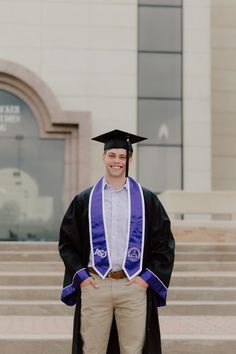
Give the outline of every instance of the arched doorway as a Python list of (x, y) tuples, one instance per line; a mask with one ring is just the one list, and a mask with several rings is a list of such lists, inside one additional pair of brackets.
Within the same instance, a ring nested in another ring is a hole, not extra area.
[(87, 186), (84, 182), (84, 175), (88, 176), (87, 172), (89, 161), (88, 154), (89, 124), (90, 116), (88, 112), (63, 112), (53, 94), (45, 84), (31, 72), (16, 64), (0, 61), (0, 230), (0, 240), (56, 240), (58, 236), (58, 230), (61, 218), (70, 199), (80, 190)]

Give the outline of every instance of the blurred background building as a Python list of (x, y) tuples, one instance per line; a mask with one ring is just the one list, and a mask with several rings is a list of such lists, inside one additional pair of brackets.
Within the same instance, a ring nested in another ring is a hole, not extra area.
[(75, 194), (94, 183), (104, 171), (101, 159), (102, 147), (90, 141), (91, 137), (116, 128), (140, 134), (150, 138), (135, 149), (135, 160), (130, 173), (147, 187), (158, 193), (170, 189), (183, 189), (189, 191), (236, 190), (236, 44), (235, 40), (236, 22), (236, 2), (231, 0), (18, 0), (0, 0), (0, 179), (0, 239), (57, 240), (59, 223), (66, 207)]

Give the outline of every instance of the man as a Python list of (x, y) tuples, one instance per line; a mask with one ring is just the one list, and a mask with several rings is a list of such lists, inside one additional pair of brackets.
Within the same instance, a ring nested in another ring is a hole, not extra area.
[(128, 167), (132, 160), (132, 144), (145, 139), (119, 130), (115, 130), (92, 139), (104, 143), (103, 161), (105, 168), (105, 175), (97, 182), (95, 186), (84, 191), (75, 197), (65, 215), (61, 226), (59, 246), (59, 250), (65, 266), (64, 288), (62, 292), (62, 301), (71, 306), (76, 304), (72, 354), (142, 354), (161, 354), (160, 335), (158, 317), (156, 307), (165, 305), (167, 292), (174, 261), (174, 241), (170, 228), (170, 221), (162, 205), (154, 193), (142, 187), (134, 180), (128, 176)]

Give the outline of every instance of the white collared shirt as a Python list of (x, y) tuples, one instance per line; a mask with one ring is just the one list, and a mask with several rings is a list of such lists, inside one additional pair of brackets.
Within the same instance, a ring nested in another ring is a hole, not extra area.
[[(104, 187), (104, 220), (106, 227), (107, 238), (108, 246), (112, 268), (112, 270), (118, 270), (122, 269), (123, 261), (124, 261), (127, 241), (128, 223), (128, 189), (127, 184), (117, 190), (113, 186), (106, 183), (105, 180)], [(91, 253), (90, 256), (89, 267), (92, 263), (91, 258)]]
[(104, 203), (105, 217), (104, 217), (106, 225), (107, 238), (112, 266), (112, 270), (117, 270), (122, 269), (122, 265), (124, 260), (126, 248), (127, 241), (128, 221), (128, 192), (126, 183), (121, 189), (117, 190), (112, 186), (108, 184), (105, 184), (104, 189)]

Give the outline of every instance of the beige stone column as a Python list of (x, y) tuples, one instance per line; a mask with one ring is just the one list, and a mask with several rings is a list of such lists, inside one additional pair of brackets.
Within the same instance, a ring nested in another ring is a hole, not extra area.
[(236, 190), (236, 39), (236, 1), (230, 0), (214, 0), (211, 2), (212, 6), (212, 129), (212, 135), (213, 177), (212, 175), (213, 188), (219, 190)]
[(211, 190), (211, 70), (210, 66), (211, 62), (211, 41), (210, 36), (211, 32), (210, 9), (210, 0), (185, 0), (183, 3), (183, 95), (183, 122), (184, 144), (184, 189), (194, 191), (204, 191)]

